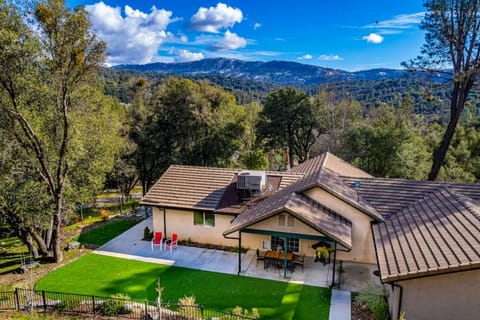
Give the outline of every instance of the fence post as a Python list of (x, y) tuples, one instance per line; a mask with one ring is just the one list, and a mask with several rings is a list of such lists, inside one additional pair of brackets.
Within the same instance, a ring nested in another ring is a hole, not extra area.
[(17, 309), (17, 311), (20, 311), (20, 306), (19, 297), (18, 288), (15, 288), (15, 297)]
[(46, 291), (42, 290), (42, 295), (43, 305), (44, 311), (46, 314), (47, 308), (46, 301), (45, 292)]
[(95, 305), (95, 297), (96, 296), (92, 295), (92, 308), (94, 316), (96, 314)]
[(148, 318), (148, 303), (149, 302), (145, 301), (145, 306), (144, 304), (145, 308), (145, 318), (143, 319), (147, 320)]

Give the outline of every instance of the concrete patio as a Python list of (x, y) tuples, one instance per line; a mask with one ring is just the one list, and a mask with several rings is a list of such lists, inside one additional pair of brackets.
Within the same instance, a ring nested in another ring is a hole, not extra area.
[[(152, 251), (150, 242), (141, 240), (146, 225), (151, 229), (152, 223), (152, 218), (148, 218), (138, 224), (93, 252), (97, 254), (126, 258), (149, 262), (230, 274), (238, 274), (238, 253), (184, 246), (180, 246), (172, 252), (166, 251), (161, 251), (157, 248)], [(306, 256), (304, 270), (297, 266), (293, 273), (288, 272), (285, 279), (283, 270), (272, 267), (265, 269), (262, 261), (257, 263), (255, 250), (250, 250), (242, 256), (242, 270), (240, 274), (245, 276), (284, 281), (298, 282), (313, 286), (326, 287), (330, 286), (332, 279), (332, 263), (325, 266), (320, 263), (315, 263), (311, 257)], [(372, 275), (376, 266), (362, 264), (342, 263), (342, 272), (337, 262), (336, 283), (340, 282), (340, 290), (359, 291), (366, 282), (371, 281), (378, 282), (378, 278)]]

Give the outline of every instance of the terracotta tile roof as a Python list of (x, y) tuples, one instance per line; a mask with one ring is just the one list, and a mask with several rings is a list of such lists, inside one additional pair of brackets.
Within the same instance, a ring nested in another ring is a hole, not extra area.
[(210, 210), (216, 209), (220, 202), (228, 185), (230, 184), (236, 174), (239, 170), (188, 166), (172, 165), (167, 170), (143, 198), (140, 203), (148, 205)]
[(453, 269), (458, 270), (476, 268), (480, 267), (480, 207), (477, 202), (457, 193), (446, 187), (441, 187), (431, 192), (427, 193), (426, 197), (419, 200), (388, 218), (384, 223), (374, 224), (373, 230), (379, 265), (382, 280), (386, 282), (446, 272)]

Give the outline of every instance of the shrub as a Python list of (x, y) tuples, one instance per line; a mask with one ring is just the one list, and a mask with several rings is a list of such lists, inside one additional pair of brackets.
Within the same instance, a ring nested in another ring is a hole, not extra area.
[(73, 311), (80, 305), (80, 301), (79, 299), (71, 298), (69, 299), (63, 300), (58, 304), (57, 308), (61, 311)]
[(150, 231), (150, 230), (147, 225), (144, 230), (143, 240), (147, 241), (151, 241), (153, 238), (153, 231)]
[(196, 300), (195, 296), (183, 296), (185, 297), (179, 299), (178, 304), (180, 305), (179, 309), (179, 313), (183, 315), (183, 316), (195, 318), (202, 318), (202, 315), (201, 308), (196, 304)]
[(100, 212), (100, 216), (103, 221), (109, 220), (108, 219), (110, 215), (110, 212), (107, 210), (101, 210)]
[(238, 306), (236, 306), (232, 311), (233, 314), (237, 316), (242, 316), (249, 317), (257, 319), (261, 318), (260, 317), (259, 313), (257, 308), (252, 308), (250, 313), (249, 309), (248, 311), (248, 308), (243, 309), (242, 307)]
[(128, 313), (128, 311), (125, 306), (127, 300), (130, 300), (130, 297), (126, 295), (118, 293), (118, 294), (113, 295), (112, 294), (111, 299), (105, 301), (101, 304), (100, 309), (103, 315), (110, 316), (111, 316)]
[(370, 283), (361, 291), (355, 299), (356, 302), (372, 311), (375, 320), (389, 320), (390, 318), (388, 305), (383, 287)]

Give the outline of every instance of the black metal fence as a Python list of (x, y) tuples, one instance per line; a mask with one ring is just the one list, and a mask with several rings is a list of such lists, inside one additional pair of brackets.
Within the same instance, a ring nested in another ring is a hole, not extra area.
[(35, 291), (17, 288), (15, 291), (4, 292), (0, 292), (0, 311), (13, 310), (29, 312), (31, 311), (44, 312), (54, 312), (66, 314), (107, 316), (122, 319), (130, 319), (153, 320), (159, 319), (166, 320), (205, 320), (209, 319), (214, 320), (233, 320), (254, 319), (256, 318), (243, 315), (233, 314), (207, 308), (197, 305), (183, 305), (167, 303), (162, 303), (160, 306), (151, 302), (117, 298), (45, 291)]

